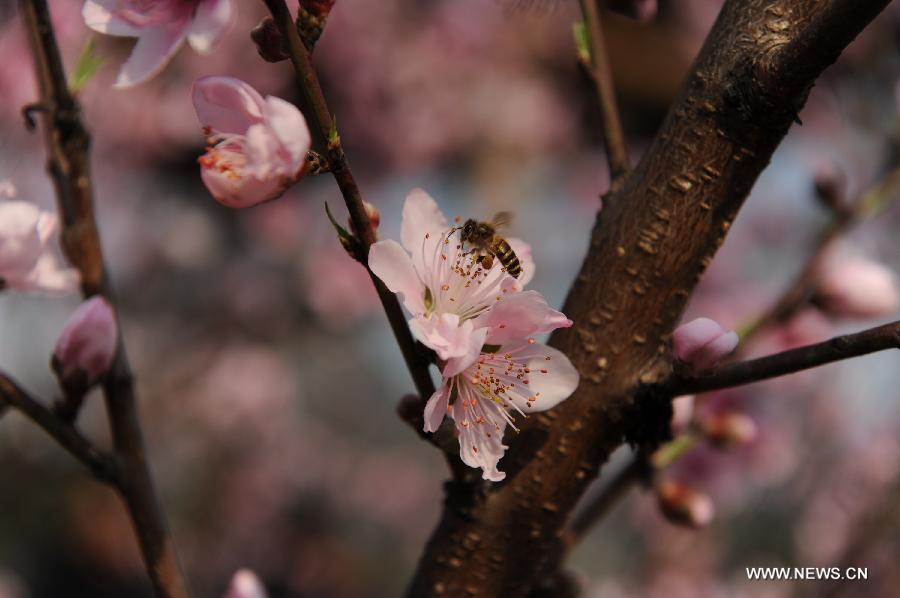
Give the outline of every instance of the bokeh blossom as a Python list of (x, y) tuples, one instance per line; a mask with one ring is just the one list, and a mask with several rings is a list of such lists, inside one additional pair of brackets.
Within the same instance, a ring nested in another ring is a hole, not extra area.
[(202, 180), (215, 199), (228, 207), (241, 208), (250, 207), (279, 196), (303, 174), (311, 139), (306, 120), (296, 107), (283, 99), (270, 96), (264, 98), (248, 84), (232, 77), (222, 76), (198, 78), (193, 87), (193, 101), (198, 116), (208, 137), (208, 152), (200, 158)]
[(139, 38), (129, 58), (119, 71), (116, 87), (130, 87), (146, 81), (163, 69), (186, 39), (197, 52), (208, 53), (234, 20), (234, 8), (231, 0), (87, 0), (82, 13), (87, 26), (103, 34)]
[(400, 294), (405, 307), (412, 315), (410, 326), (417, 339), (435, 351), (440, 359), (448, 362), (444, 370), (444, 376), (453, 376), (469, 365), (480, 353), (483, 343), (497, 345), (573, 324), (563, 314), (550, 308), (538, 292), (521, 290), (534, 274), (534, 265), (530, 258), (530, 248), (519, 239), (507, 239), (520, 259), (522, 272), (518, 280), (507, 273), (497, 259), (488, 270), (476, 261), (476, 256), (461, 242), (459, 228), (449, 224), (433, 199), (423, 190), (415, 189), (407, 196), (403, 211), (401, 230), (402, 245), (392, 240), (379, 241), (370, 248), (369, 267), (392, 291)]
[(497, 467), (507, 447), (502, 442), (505, 429), (508, 424), (515, 428), (513, 413), (524, 415), (549, 409), (570, 396), (578, 385), (579, 374), (566, 356), (555, 349), (528, 339), (500, 347), (495, 351), (483, 353), (463, 371), (456, 375), (445, 377), (441, 386), (426, 403), (424, 431), (429, 432), (437, 431), (446, 414), (453, 418), (459, 435), (460, 457), (469, 467), (482, 467), (484, 480), (499, 481), (506, 477)]
[(900, 309), (900, 292), (898, 288), (896, 274), (889, 268), (876, 262), (860, 257), (830, 257), (825, 263), (820, 273), (820, 280), (816, 298), (817, 304), (827, 312), (835, 315), (854, 318), (876, 317), (890, 314)]
[(56, 214), (42, 210), (33, 204), (22, 200), (0, 200), (0, 287), (17, 289), (24, 291), (36, 291), (52, 293), (65, 293), (74, 290), (78, 283), (78, 276), (75, 270), (60, 267), (48, 244), (57, 230)]
[(227, 592), (223, 598), (268, 598), (263, 584), (252, 570), (246, 569), (240, 569), (233, 576)]

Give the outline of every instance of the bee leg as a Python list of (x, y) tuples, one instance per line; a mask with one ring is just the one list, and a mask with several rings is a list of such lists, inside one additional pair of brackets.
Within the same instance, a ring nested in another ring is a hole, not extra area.
[(494, 259), (493, 255), (485, 254), (480, 256), (478, 260), (481, 264), (485, 271), (490, 270), (493, 264), (493, 259)]

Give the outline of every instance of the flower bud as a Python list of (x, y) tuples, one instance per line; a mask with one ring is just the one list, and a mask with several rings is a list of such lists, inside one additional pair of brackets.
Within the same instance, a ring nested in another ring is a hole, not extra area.
[(900, 306), (900, 296), (895, 275), (892, 270), (881, 264), (863, 258), (851, 257), (828, 261), (821, 270), (819, 284), (814, 301), (823, 311), (837, 316), (865, 318), (882, 316), (897, 311)]
[(57, 341), (53, 356), (52, 365), (64, 389), (68, 391), (80, 390), (82, 394), (100, 379), (109, 369), (115, 355), (117, 340), (117, 326), (115, 316), (111, 307), (103, 297), (95, 296), (83, 302), (70, 317)]
[(683, 364), (692, 372), (699, 372), (713, 367), (723, 358), (732, 352), (740, 341), (735, 331), (727, 331), (716, 322), (707, 318), (698, 318), (677, 328), (673, 335), (673, 349), (676, 359)]
[[(364, 207), (369, 220), (370, 225), (372, 229), (376, 234), (377, 238), (377, 231), (380, 224), (380, 212), (374, 205), (366, 201), (363, 201)], [(359, 232), (354, 225), (352, 219), (348, 219), (348, 223), (349, 227), (357, 237), (360, 237)]]
[(246, 569), (240, 569), (233, 576), (228, 590), (223, 598), (268, 598), (263, 584), (252, 570)]
[(657, 11), (657, 0), (606, 0), (604, 5), (607, 9), (642, 22), (647, 22), (655, 18)]
[(299, 34), (307, 49), (311, 52), (323, 31), (329, 14), (334, 4), (335, 0), (299, 0), (299, 11), (296, 23)]
[(260, 56), (266, 61), (275, 63), (288, 59), (289, 55), (286, 49), (280, 32), (272, 17), (268, 16), (260, 21), (251, 31), (250, 35)]
[(756, 422), (748, 415), (736, 412), (724, 412), (705, 417), (700, 424), (706, 438), (714, 445), (720, 448), (728, 448), (748, 444), (756, 438), (758, 430)]
[(709, 496), (681, 482), (673, 480), (666, 480), (659, 485), (656, 490), (658, 503), (662, 513), (669, 521), (675, 524), (693, 528), (699, 528), (708, 525), (712, 520), (714, 513), (714, 506)]

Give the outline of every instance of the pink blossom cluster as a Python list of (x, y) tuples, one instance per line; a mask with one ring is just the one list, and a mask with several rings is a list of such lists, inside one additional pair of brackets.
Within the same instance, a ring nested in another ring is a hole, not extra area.
[(408, 194), (402, 213), (401, 244), (393, 240), (378, 241), (370, 248), (369, 267), (393, 292), (398, 293), (411, 316), (408, 322), (415, 338), (436, 352), (441, 364), (442, 383), (426, 404), (424, 431), (435, 432), (447, 414), (454, 420), (460, 443), (460, 457), (469, 466), (482, 468), (484, 480), (500, 481), (506, 476), (497, 466), (504, 453), (503, 434), (508, 424), (515, 428), (514, 414), (523, 415), (548, 409), (573, 394), (580, 375), (563, 353), (535, 341), (533, 335), (572, 325), (572, 321), (550, 307), (539, 293), (522, 289), (535, 273), (529, 247), (517, 239), (507, 239), (521, 261), (522, 273), (517, 280), (496, 259), (489, 269), (479, 262), (477, 252), (465, 246), (458, 226), (451, 226), (432, 198), (424, 190), (417, 189)]

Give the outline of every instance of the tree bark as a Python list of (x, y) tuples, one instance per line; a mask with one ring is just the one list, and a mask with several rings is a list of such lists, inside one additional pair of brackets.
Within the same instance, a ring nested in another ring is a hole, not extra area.
[(573, 396), (553, 410), (531, 418), (519, 434), (506, 439), (511, 449), (500, 464), (507, 473), (506, 481), (492, 485), (449, 482), (442, 518), (427, 546), (409, 590), (410, 596), (525, 596), (557, 572), (561, 543), (560, 532), (575, 504), (609, 456), (626, 439), (636, 444), (653, 444), (668, 423), (667, 402), (635, 401), (641, 383), (653, 383), (669, 374), (669, 338), (699, 278), (723, 240), (746, 196), (801, 109), (815, 80), (889, 0), (728, 0), (657, 136), (638, 165), (605, 200), (592, 233), (589, 251), (563, 309), (576, 325), (554, 333), (550, 343), (567, 354), (581, 374), (581, 384)]

